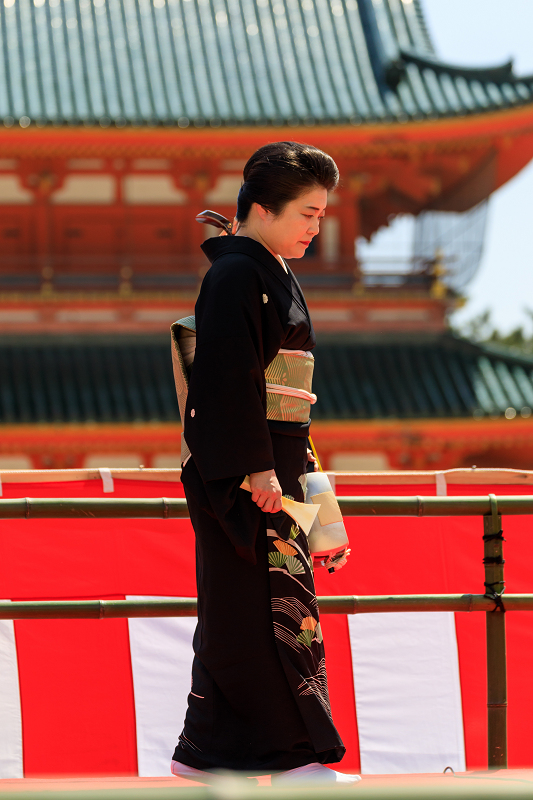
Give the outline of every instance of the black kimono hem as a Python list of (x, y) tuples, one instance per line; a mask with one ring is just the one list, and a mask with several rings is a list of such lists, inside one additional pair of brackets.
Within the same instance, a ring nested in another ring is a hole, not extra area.
[(187, 766), (204, 771), (214, 771), (224, 769), (240, 772), (246, 777), (295, 769), (312, 763), (331, 764), (340, 762), (344, 755), (345, 749), (341, 747), (319, 753), (286, 754), (275, 754), (271, 761), (258, 761), (255, 768), (249, 764), (245, 767), (235, 767), (235, 759), (220, 763), (215, 767), (207, 763), (193, 753), (188, 751), (181, 743), (176, 746), (172, 759)]

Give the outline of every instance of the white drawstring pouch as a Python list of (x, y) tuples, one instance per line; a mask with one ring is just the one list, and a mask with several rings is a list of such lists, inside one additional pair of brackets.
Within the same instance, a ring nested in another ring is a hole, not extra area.
[(350, 552), (348, 548), (349, 542), (340, 508), (327, 475), (323, 472), (314, 472), (306, 474), (305, 489), (305, 503), (320, 505), (317, 516), (310, 530), (308, 537), (308, 544), (315, 568), (325, 567), (331, 572), (339, 569), (346, 564), (347, 558)]

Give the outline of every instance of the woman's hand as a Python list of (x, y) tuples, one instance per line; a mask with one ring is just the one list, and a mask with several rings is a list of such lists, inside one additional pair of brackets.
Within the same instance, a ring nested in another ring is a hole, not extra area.
[(252, 491), (252, 499), (265, 513), (281, 511), (282, 505), (281, 501), (282, 495), (282, 491), (274, 469), (268, 471), (253, 473), (250, 474), (250, 487)]
[(308, 448), (307, 450), (308, 462), (312, 462), (314, 466), (313, 469), (314, 472), (318, 471), (319, 469), (318, 465), (317, 460), (310, 449)]

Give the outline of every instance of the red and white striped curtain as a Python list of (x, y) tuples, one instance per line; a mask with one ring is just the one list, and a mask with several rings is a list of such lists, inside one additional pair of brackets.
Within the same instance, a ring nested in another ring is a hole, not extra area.
[[(194, 618), (155, 619), (0, 621), (0, 778), (76, 775), (168, 775), (171, 754), (182, 726), (190, 680)], [(447, 765), (457, 769), (486, 767), (486, 683), (484, 613), (393, 613), (322, 616), (334, 718), (348, 749), (340, 769), (376, 773), (441, 772)], [(193, 533), (189, 521), (115, 520), (0, 520), (0, 597), (8, 600), (161, 597), (195, 597)], [(347, 518), (352, 553), (349, 565), (335, 575), (316, 571), (317, 593), (323, 595), (352, 594), (483, 593), (483, 551), (481, 518)], [(533, 474), (479, 470), (416, 474), (336, 475), (337, 494), (532, 494)], [(530, 730), (533, 717), (533, 615), (527, 611), (507, 614), (509, 695), (509, 766), (533, 766)], [(34, 473), (3, 475), (3, 497), (141, 497), (182, 496), (182, 486), (174, 480), (157, 480), (154, 472), (146, 471), (144, 480), (103, 475), (107, 485), (100, 479), (54, 480), (54, 472), (44, 482)], [(507, 591), (533, 592), (531, 517), (504, 517)]]

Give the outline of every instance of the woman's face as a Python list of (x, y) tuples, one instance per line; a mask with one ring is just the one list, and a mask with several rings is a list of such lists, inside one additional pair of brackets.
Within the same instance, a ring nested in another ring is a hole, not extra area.
[(306, 192), (287, 204), (282, 212), (277, 216), (259, 207), (258, 210), (262, 223), (261, 235), (265, 243), (273, 253), (280, 255), (285, 259), (301, 258), (312, 240), (319, 233), (319, 222), (324, 216), (327, 203), (327, 190), (323, 188), (315, 188)]

